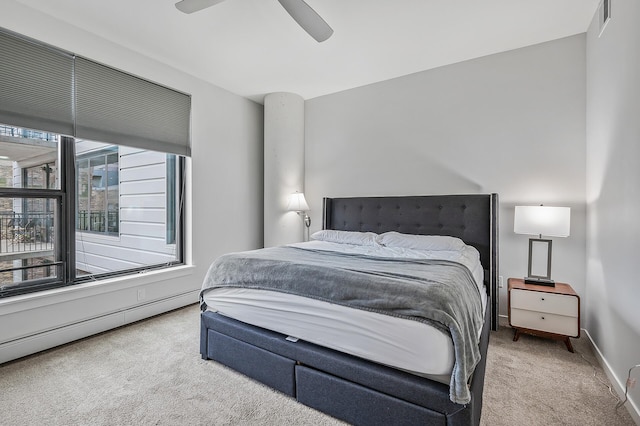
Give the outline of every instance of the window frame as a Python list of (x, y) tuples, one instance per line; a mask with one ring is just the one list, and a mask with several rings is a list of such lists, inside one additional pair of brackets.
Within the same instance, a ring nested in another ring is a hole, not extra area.
[[(67, 194), (65, 188), (62, 184), (64, 177), (60, 174), (60, 184), (58, 188), (49, 189), (39, 188), (12, 188), (6, 187), (0, 188), (0, 196), (10, 198), (20, 198), (24, 200), (38, 198), (46, 198), (56, 200), (54, 204), (54, 230), (60, 230), (60, 232), (54, 232), (54, 260), (53, 265), (59, 268), (56, 278), (46, 278), (30, 280), (11, 285), (6, 289), (0, 286), (0, 298), (46, 290), (53, 288), (63, 287), (72, 284), (68, 279), (68, 260), (65, 261), (64, 253), (68, 253), (68, 239), (64, 237), (64, 211), (67, 200)], [(61, 137), (58, 143), (58, 147), (60, 167), (64, 166), (64, 158), (66, 149)], [(35, 268), (32, 266), (12, 268), (8, 270), (23, 270)]]
[[(168, 268), (185, 264), (184, 253), (184, 232), (185, 214), (184, 210), (186, 158), (175, 154), (175, 201), (176, 207), (175, 216), (175, 243), (176, 248), (174, 261), (96, 274), (77, 276), (76, 256), (76, 232), (89, 232), (76, 229), (76, 191), (77, 187), (76, 174), (75, 138), (67, 136), (60, 135), (59, 146), (59, 189), (53, 189), (0, 187), (0, 196), (18, 198), (46, 198), (55, 199), (54, 230), (54, 265), (59, 268), (54, 278), (35, 279), (17, 283), (4, 288), (0, 284), (0, 299), (17, 295), (70, 286), (82, 283), (135, 274), (146, 271)], [(110, 236), (105, 233), (96, 233), (99, 235)]]

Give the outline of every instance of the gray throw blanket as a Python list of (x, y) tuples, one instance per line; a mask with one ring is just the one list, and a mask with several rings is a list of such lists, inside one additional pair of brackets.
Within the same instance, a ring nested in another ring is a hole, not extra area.
[(478, 332), (483, 320), (481, 301), (476, 284), (468, 268), (455, 262), (440, 260), (414, 260), (391, 258), (383, 258), (282, 246), (239, 253), (233, 253), (221, 256), (211, 265), (205, 278), (200, 295), (202, 310), (206, 309), (203, 299), (204, 292), (217, 287), (240, 287), (282, 292), (316, 299), (355, 308), (427, 323), (451, 335), (454, 347), (455, 361), (450, 383), (450, 400), (459, 404), (466, 404), (471, 400), (467, 383), (480, 357), (478, 342)]

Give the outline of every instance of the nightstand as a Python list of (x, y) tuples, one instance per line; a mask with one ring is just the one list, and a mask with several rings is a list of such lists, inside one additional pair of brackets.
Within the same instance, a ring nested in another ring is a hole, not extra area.
[(569, 351), (574, 352), (569, 337), (577, 338), (580, 334), (580, 298), (570, 285), (565, 283), (556, 283), (554, 287), (529, 284), (525, 284), (523, 279), (508, 278), (508, 313), (510, 326), (515, 329), (513, 341), (517, 341), (522, 333), (532, 334), (542, 337), (563, 340)]

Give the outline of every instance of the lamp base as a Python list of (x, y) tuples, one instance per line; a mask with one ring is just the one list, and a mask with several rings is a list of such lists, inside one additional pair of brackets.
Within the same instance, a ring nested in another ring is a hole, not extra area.
[(525, 277), (523, 281), (527, 284), (532, 284), (546, 286), (555, 287), (555, 281), (550, 279), (539, 277)]

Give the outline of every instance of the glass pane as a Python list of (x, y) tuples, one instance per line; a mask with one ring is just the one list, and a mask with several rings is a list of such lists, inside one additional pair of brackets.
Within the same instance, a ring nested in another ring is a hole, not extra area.
[(119, 213), (118, 209), (119, 197), (119, 165), (118, 146), (92, 142), (78, 142), (76, 148), (77, 157), (76, 164), (77, 177), (76, 182), (77, 193), (76, 218), (76, 229), (117, 236), (119, 229)]
[(77, 195), (76, 228), (76, 275), (80, 277), (95, 274), (105, 274), (139, 268), (169, 264), (180, 260), (176, 238), (167, 239), (167, 235), (176, 234), (178, 215), (174, 210), (181, 204), (175, 200), (179, 192), (176, 167), (167, 163), (175, 162), (175, 156), (169, 156), (164, 153), (106, 144), (90, 141), (76, 140)]
[(89, 180), (90, 182), (89, 173), (88, 160), (77, 161), (76, 194), (77, 205), (76, 214), (76, 227), (80, 230), (89, 230)]
[(23, 176), (24, 181), (23, 188), (49, 189), (56, 189), (57, 184), (56, 180), (57, 176), (57, 168), (55, 163), (47, 163), (24, 169)]
[(105, 155), (101, 154), (96, 157), (91, 158), (89, 171), (90, 175), (91, 188), (89, 196), (89, 209), (90, 225), (89, 230), (96, 232), (105, 232), (105, 221), (106, 199), (107, 195), (105, 185), (106, 178)]
[(177, 186), (177, 156), (173, 154), (167, 154), (166, 159), (167, 165), (167, 183), (166, 206), (167, 210), (166, 215), (166, 221), (167, 225), (166, 234), (166, 242), (169, 244), (175, 244), (176, 240), (176, 216), (179, 214), (177, 200), (176, 200), (179, 189)]
[(0, 187), (21, 188), (59, 189), (58, 154), (60, 135), (0, 124)]
[(118, 154), (109, 154), (106, 159), (107, 160), (105, 184), (107, 191), (106, 201), (107, 213), (107, 233), (116, 234), (119, 232), (119, 177)]
[(51, 279), (59, 278), (59, 270), (55, 255), (55, 226), (57, 213), (54, 199), (44, 198), (0, 197), (0, 278), (2, 287), (6, 289), (18, 284), (36, 280)]

